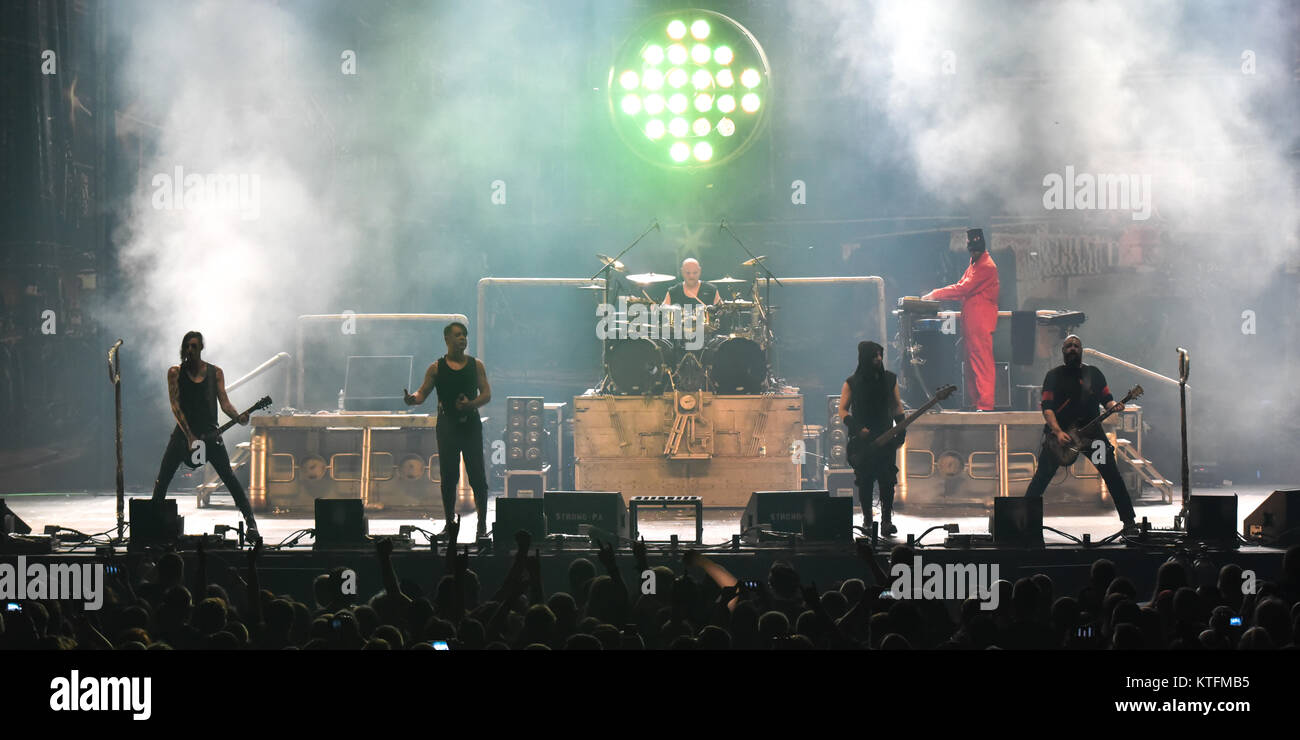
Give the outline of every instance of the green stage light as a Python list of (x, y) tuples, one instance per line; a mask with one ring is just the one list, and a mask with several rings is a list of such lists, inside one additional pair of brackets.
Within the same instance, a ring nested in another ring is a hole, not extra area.
[(622, 139), (646, 160), (664, 167), (700, 168), (728, 163), (751, 146), (766, 124), (771, 82), (770, 66), (760, 45), (751, 33), (733, 19), (710, 10), (692, 9), (654, 15), (638, 25), (618, 50), (610, 70), (607, 96), (611, 118)]

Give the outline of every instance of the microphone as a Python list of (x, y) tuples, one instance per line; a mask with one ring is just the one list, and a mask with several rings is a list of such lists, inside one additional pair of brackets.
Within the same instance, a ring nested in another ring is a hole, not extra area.
[(726, 230), (726, 219), (724, 218), (720, 220), (719, 231), (720, 234), (725, 228)]
[(653, 224), (653, 228), (656, 232), (657, 231), (661, 232), (659, 220), (655, 219)]

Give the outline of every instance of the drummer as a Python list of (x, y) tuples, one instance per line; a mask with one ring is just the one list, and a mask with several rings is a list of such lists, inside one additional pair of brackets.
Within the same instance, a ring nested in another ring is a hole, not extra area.
[(671, 287), (663, 300), (663, 305), (687, 305), (693, 303), (705, 305), (717, 305), (721, 303), (721, 296), (715, 285), (700, 282), (701, 268), (699, 261), (693, 258), (687, 258), (682, 262), (681, 271), (683, 281)]

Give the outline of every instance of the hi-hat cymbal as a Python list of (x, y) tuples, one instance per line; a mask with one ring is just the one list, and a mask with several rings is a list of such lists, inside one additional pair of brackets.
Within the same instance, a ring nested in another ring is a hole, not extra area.
[(615, 270), (622, 272), (626, 271), (626, 265), (620, 261), (601, 253), (596, 253), (597, 258), (605, 265), (610, 266)]
[(737, 284), (746, 283), (747, 281), (736, 279), (728, 276), (724, 278), (708, 281), (708, 283), (717, 285), (720, 284)]
[(638, 284), (646, 285), (653, 284), (675, 280), (674, 276), (654, 273), (641, 273), (627, 276), (628, 280)]

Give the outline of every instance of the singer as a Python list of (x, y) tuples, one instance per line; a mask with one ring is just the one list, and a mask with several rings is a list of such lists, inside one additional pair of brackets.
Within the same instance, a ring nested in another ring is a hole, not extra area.
[(483, 431), (478, 409), (491, 401), (491, 391), (484, 362), (466, 354), (468, 328), (460, 322), (453, 322), (443, 329), (448, 353), (427, 368), (422, 386), (413, 394), (403, 391), (406, 405), (421, 405), (435, 388), (437, 392), (438, 414), (436, 428), (440, 467), (442, 500), (448, 525), (455, 513), (456, 491), (459, 481), (460, 462), (463, 455), (477, 514), (477, 538), (486, 537), (488, 491), (483, 450)]

